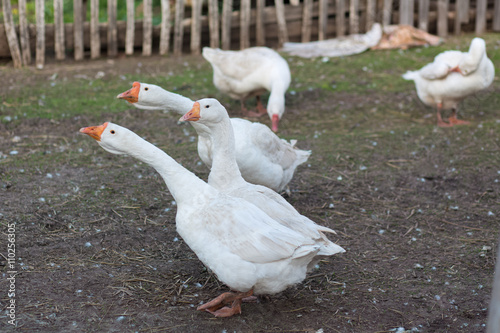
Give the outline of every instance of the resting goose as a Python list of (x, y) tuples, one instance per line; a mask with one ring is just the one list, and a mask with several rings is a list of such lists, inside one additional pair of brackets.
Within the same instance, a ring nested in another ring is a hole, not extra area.
[[(93, 137), (102, 148), (111, 153), (129, 155), (151, 166), (160, 174), (177, 203), (176, 224), (177, 232), (205, 265), (217, 275), (218, 279), (235, 291), (222, 294), (211, 302), (204, 304), (200, 310), (206, 310), (220, 317), (227, 317), (241, 312), (242, 299), (253, 294), (274, 294), (302, 281), (305, 277), (308, 266), (318, 256), (329, 256), (344, 250), (338, 246), (326, 247), (309, 237), (280, 224), (254, 205), (243, 199), (227, 195), (214, 188), (183, 167), (163, 151), (128, 129), (106, 121), (103, 125), (83, 128), (79, 131)], [(231, 303), (230, 307), (224, 305)]]
[[(272, 122), (272, 131), (278, 132), (278, 124), (285, 110), (285, 93), (289, 86), (291, 81), (291, 76), (288, 64), (276, 51), (266, 47), (255, 47), (249, 48), (239, 51), (232, 51), (215, 48), (204, 47), (202, 53), (203, 57), (213, 66), (213, 83), (217, 89), (235, 99), (240, 99), (242, 111), (245, 116), (261, 116), (267, 112)], [(256, 95), (257, 103), (257, 112), (251, 112), (247, 110), (244, 103), (246, 99)], [(270, 92), (267, 109), (261, 104), (260, 95), (267, 91)]]
[[(246, 181), (268, 187), (278, 192), (283, 191), (292, 178), (297, 166), (307, 161), (311, 152), (295, 148), (295, 139), (290, 143), (281, 139), (265, 125), (238, 118), (231, 118), (231, 123), (235, 132), (236, 158), (241, 174)], [(118, 95), (117, 98), (123, 99), (131, 103), (138, 108), (150, 110), (167, 110), (183, 115), (192, 108), (194, 101), (181, 95), (170, 92), (156, 85), (144, 83), (134, 82), (131, 89)], [(206, 132), (204, 124), (192, 123), (198, 134), (198, 153), (203, 162), (210, 168), (212, 164), (212, 149), (209, 136)]]
[(327, 239), (324, 232), (335, 233), (332, 229), (321, 226), (301, 214), (281, 196), (269, 188), (248, 183), (242, 178), (234, 156), (234, 134), (229, 117), (225, 108), (215, 99), (206, 98), (195, 102), (192, 109), (183, 116), (179, 121), (189, 121), (205, 126), (212, 142), (212, 151), (213, 155), (212, 166), (208, 179), (208, 183), (220, 191), (229, 195), (241, 198), (254, 204), (278, 222), (313, 239), (324, 247), (332, 247), (333, 251), (340, 250), (338, 246)]
[[(464, 52), (453, 50), (444, 52), (437, 55), (432, 63), (428, 64), (417, 71), (409, 71), (403, 75), (403, 79), (415, 81), (417, 95), (424, 104), (437, 108), (437, 125), (441, 127), (450, 127), (459, 124), (469, 124), (469, 121), (458, 120), (456, 116), (457, 108), (459, 103), (468, 96), (484, 89), (490, 86), (494, 79), (495, 71), (493, 64), (486, 54), (486, 50), (485, 41), (480, 38), (473, 38), (468, 52)], [(443, 122), (441, 115), (441, 109), (448, 109), (452, 108), (452, 113), (449, 118), (449, 122)]]

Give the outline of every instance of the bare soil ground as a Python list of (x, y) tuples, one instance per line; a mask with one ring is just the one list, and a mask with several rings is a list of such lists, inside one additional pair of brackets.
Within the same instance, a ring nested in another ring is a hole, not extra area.
[[(277, 295), (244, 305), (242, 314), (226, 319), (215, 319), (210, 314), (196, 311), (196, 306), (227, 290), (201, 263), (177, 234), (175, 228), (175, 204), (160, 177), (149, 167), (129, 158), (108, 154), (87, 137), (76, 133), (80, 127), (99, 124), (109, 120), (130, 128), (158, 145), (205, 180), (209, 172), (196, 155), (194, 130), (188, 125), (177, 125), (177, 115), (141, 111), (131, 108), (123, 114), (103, 113), (99, 119), (85, 116), (62, 120), (32, 119), (0, 123), (0, 185), (1, 253), (7, 256), (7, 224), (15, 224), (16, 243), (15, 279), (17, 332), (404, 332), (484, 332), (490, 298), (498, 231), (500, 177), (498, 112), (482, 114), (475, 112), (483, 100), (475, 98), (462, 118), (474, 118), (472, 125), (446, 129), (434, 128), (433, 111), (425, 108), (417, 101), (415, 92), (386, 94), (382, 98), (375, 90), (360, 94), (313, 90), (289, 96), (280, 134), (288, 138), (300, 137), (298, 147), (314, 151), (311, 159), (298, 169), (290, 187), (293, 194), (287, 198), (301, 213), (339, 232), (334, 240), (348, 251), (324, 261), (304, 282)], [(98, 70), (110, 75), (131, 71), (133, 59), (121, 59), (113, 62), (97, 61), (87, 66), (69, 63), (64, 69), (57, 65), (59, 76), (94, 75)], [(14, 331), (7, 314), (10, 265), (4, 256), (0, 261), (0, 331)], [(35, 80), (46, 80), (57, 66), (49, 64), (43, 72), (3, 70), (3, 83), (29, 87)], [(390, 128), (378, 116), (387, 104), (403, 105), (395, 122), (400, 127), (392, 133)], [(330, 131), (329, 126), (342, 120), (346, 113), (356, 111), (364, 114), (346, 125), (341, 133)], [(156, 69), (158, 59), (141, 59), (144, 68)], [(500, 86), (496, 82), (489, 94), (498, 94)], [(238, 102), (228, 102), (230, 110), (237, 110)], [(0, 94), (9, 94), (4, 84)], [(123, 91), (129, 88), (129, 82), (124, 82)], [(111, 91), (111, 98), (121, 91)]]

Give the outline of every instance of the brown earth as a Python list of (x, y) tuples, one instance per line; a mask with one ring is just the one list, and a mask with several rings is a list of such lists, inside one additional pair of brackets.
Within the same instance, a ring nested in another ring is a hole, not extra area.
[[(413, 91), (410, 96), (393, 93), (392, 102), (410, 104), (409, 118), (419, 119), (409, 127), (428, 126), (430, 138), (413, 131), (394, 141), (382, 152), (374, 149), (377, 136), (351, 134), (357, 148), (338, 142), (328, 150), (323, 145), (329, 134), (326, 130), (300, 140), (298, 146), (314, 151), (308, 164), (300, 167), (291, 183), (292, 195), (287, 198), (300, 212), (339, 232), (333, 240), (348, 251), (324, 261), (304, 282), (281, 293), (244, 305), (242, 314), (226, 319), (215, 319), (210, 314), (196, 311), (196, 306), (227, 290), (200, 262), (175, 231), (175, 205), (162, 180), (150, 167), (131, 159), (106, 153), (87, 137), (77, 134), (78, 127), (97, 124), (103, 121), (86, 117), (56, 121), (34, 119), (1, 124), (0, 150), (2, 154), (0, 191), (2, 228), (2, 252), (6, 256), (7, 224), (16, 223), (16, 315), (19, 332), (404, 332), (484, 332), (491, 289), (498, 230), (500, 165), (480, 162), (481, 152), (499, 155), (498, 125), (484, 129), (480, 138), (475, 137), (477, 125), (446, 130), (432, 128), (433, 118), (421, 118), (424, 111)], [(132, 108), (124, 114), (103, 114), (101, 119), (114, 121), (146, 136), (204, 179), (209, 171), (194, 157), (193, 129), (188, 126), (178, 126), (175, 115), (142, 112)], [(281, 128), (288, 138), (300, 133), (296, 126), (306, 110), (327, 110), (333, 100), (346, 102), (331, 112), (336, 118), (362, 104), (373, 104), (378, 98), (376, 94), (320, 93), (314, 90), (291, 97)], [(0, 331), (11, 331), (6, 314), (9, 265), (5, 258), (0, 258), (2, 277), (0, 284)], [(131, 59), (122, 59), (111, 65), (104, 61), (93, 62), (91, 67), (68, 64), (68, 73), (127, 70)], [(25, 75), (24, 83), (50, 75), (51, 65), (37, 76)], [(12, 80), (22, 85), (14, 71), (5, 71), (4, 83)], [(370, 126), (370, 118), (364, 118), (350, 127)], [(417, 147), (416, 154), (401, 154), (405, 147)], [(310, 121), (311, 133), (322, 126)], [(32, 165), (34, 155), (41, 160), (40, 165)], [(19, 151), (17, 157), (8, 153), (13, 150)], [(360, 167), (359, 160), (369, 166)], [(146, 68), (148, 60), (141, 59)]]

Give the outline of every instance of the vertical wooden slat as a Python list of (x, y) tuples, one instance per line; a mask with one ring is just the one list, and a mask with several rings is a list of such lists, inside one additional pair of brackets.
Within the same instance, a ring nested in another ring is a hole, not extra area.
[(100, 57), (100, 46), (99, 23), (99, 0), (91, 0), (90, 7), (90, 16), (91, 14), (90, 23), (90, 39), (91, 55), (91, 59), (95, 59)]
[(134, 52), (135, 27), (135, 7), (134, 0), (128, 0), (126, 1), (127, 11), (127, 16), (125, 44), (125, 51), (126, 55), (132, 55)]
[(162, 16), (160, 36), (159, 55), (165, 55), (169, 53), (170, 35), (171, 26), (170, 19), (170, 4), (169, 0), (161, 0), (161, 8)]
[(382, 24), (385, 26), (391, 24), (392, 8), (392, 0), (384, 0), (383, 7), (383, 11)]
[(399, 12), (400, 16), (399, 18), (400, 20), (400, 24), (404, 24), (413, 26), (413, 21), (414, 21), (413, 17), (414, 7), (414, 0), (400, 0), (400, 8)]
[(477, 0), (476, 5), (476, 18), (475, 33), (477, 34), (481, 34), (485, 32), (486, 28), (486, 18), (487, 4), (487, 0)]
[(14, 67), (18, 68), (22, 67), (22, 60), (17, 35), (15, 29), (12, 12), (12, 8), (10, 0), (3, 0), (3, 5), (2, 5), (4, 16), (4, 21), (5, 31), (7, 36), (7, 40), (13, 62)]
[(251, 10), (251, 0), (241, 0), (240, 17), (240, 49), (245, 49), (250, 47), (250, 38), (249, 31), (250, 33)]
[(153, 32), (152, 20), (153, 16), (152, 11), (152, 0), (143, 0), (143, 40), (142, 49), (143, 47), (142, 54), (144, 56), (150, 56), (152, 53), (152, 30)]
[(65, 42), (64, 33), (63, 0), (53, 0), (54, 8), (54, 24), (55, 30), (54, 35), (55, 55), (57, 60), (61, 60), (65, 59)]
[(438, 36), (442, 37), (446, 37), (448, 33), (448, 8), (449, 0), (438, 0), (438, 13), (437, 32)]
[(219, 22), (219, 17), (218, 0), (208, 0), (208, 13), (210, 37), (210, 48), (218, 48), (220, 43)]
[(278, 34), (280, 48), (284, 43), (288, 42), (288, 33), (286, 23), (284, 4), (284, 0), (275, 0), (276, 11), (278, 28)]
[(461, 30), (462, 17), (464, 16), (463, 9), (464, 11), (463, 3), (464, 5), (464, 0), (456, 0), (455, 7), (454, 29), (454, 33), (457, 35), (460, 34)]
[(494, 13), (493, 26), (493, 30), (496, 31), (500, 31), (500, 0), (495, 0), (494, 7)]
[(191, 5), (192, 10), (191, 23), (191, 32), (190, 49), (192, 54), (200, 54), (201, 48), (201, 20), (202, 0), (192, 0)]
[(345, 34), (345, 0), (336, 0), (336, 31), (337, 37), (344, 36)]
[(302, 25), (301, 30), (301, 41), (302, 43), (306, 43), (311, 41), (311, 32), (312, 16), (313, 4), (313, 0), (304, 0), (303, 5)]
[(224, 0), (222, 7), (222, 48), (224, 50), (229, 50), (231, 47), (231, 15), (233, 11), (233, 0)]
[(429, 13), (429, 7), (430, 1), (428, 0), (419, 0), (418, 15), (418, 28), (427, 32), (428, 31)]
[(224, 0), (223, 2), (222, 21), (222, 33), (221, 39), (222, 45), (222, 49), (227, 50), (229, 50), (231, 45), (231, 18), (232, 14), (233, 2), (232, 0)]
[(107, 51), (108, 57), (116, 57), (118, 49), (117, 42), (117, 0), (107, 0), (108, 21), (107, 40)]
[(319, 13), (318, 24), (319, 22), (318, 31), (318, 39), (321, 40), (325, 40), (326, 38), (327, 25), (328, 11), (328, 0), (319, 0)]
[(41, 70), (44, 66), (45, 60), (45, 8), (44, 0), (35, 0), (36, 12), (36, 32), (37, 30), (36, 37), (36, 67)]
[(174, 31), (174, 35), (173, 50), (174, 56), (181, 56), (182, 52), (183, 38), (183, 26), (182, 22), (184, 18), (184, 0), (176, 0), (175, 11)]
[(367, 7), (366, 12), (367, 10), (366, 27), (366, 31), (369, 31), (372, 27), (373, 25), (376, 21), (376, 0), (367, 0)]
[(74, 59), (78, 61), (83, 60), (84, 56), (84, 41), (83, 36), (84, 38), (83, 27), (83, 19), (82, 12), (83, 8), (82, 4), (82, 0), (73, 0), (73, 5), (74, 31), (73, 29), (74, 35)]
[(469, 23), (470, 19), (469, 16), (470, 0), (463, 0), (463, 15), (461, 22), (464, 23)]
[(19, 12), (19, 21), (20, 41), (22, 57), (22, 61), (25, 66), (30, 65), (31, 61), (31, 54), (29, 34), (27, 18), (26, 13), (26, 0), (18, 0)]
[(351, 34), (355, 34), (359, 33), (359, 0), (350, 0), (349, 19), (349, 33)]

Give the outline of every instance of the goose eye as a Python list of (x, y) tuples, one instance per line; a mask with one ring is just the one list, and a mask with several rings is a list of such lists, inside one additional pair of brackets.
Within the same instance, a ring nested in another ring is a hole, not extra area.
[(147, 91), (150, 89), (147, 87), (145, 87), (144, 90)]
[(207, 105), (206, 104), (205, 108), (209, 108), (211, 106)]
[(110, 130), (111, 135), (112, 134), (115, 134), (115, 130)]

